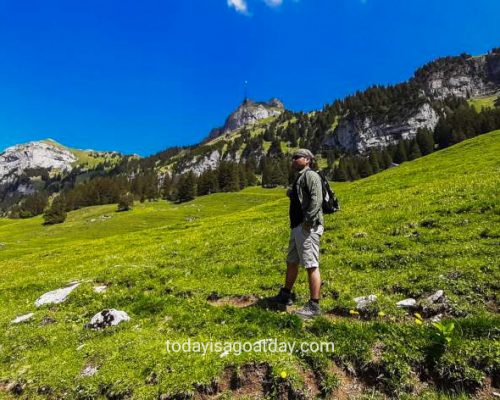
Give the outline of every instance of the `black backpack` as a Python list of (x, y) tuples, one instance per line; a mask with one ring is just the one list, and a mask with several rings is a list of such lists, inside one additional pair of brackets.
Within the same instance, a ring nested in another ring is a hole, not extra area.
[(327, 179), (325, 176), (323, 171), (314, 171), (320, 176), (322, 184), (322, 191), (323, 197), (322, 206), (322, 210), (324, 214), (331, 214), (335, 212), (340, 211), (340, 205), (338, 199), (335, 194), (331, 188)]

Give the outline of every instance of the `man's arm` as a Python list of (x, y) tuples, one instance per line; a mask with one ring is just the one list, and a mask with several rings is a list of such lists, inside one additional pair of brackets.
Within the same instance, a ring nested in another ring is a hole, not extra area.
[(313, 225), (316, 217), (322, 206), (323, 197), (322, 192), (322, 185), (320, 176), (315, 172), (306, 173), (305, 180), (306, 186), (310, 196), (310, 201), (307, 208), (303, 209), (304, 221), (304, 225), (309, 226), (309, 227)]

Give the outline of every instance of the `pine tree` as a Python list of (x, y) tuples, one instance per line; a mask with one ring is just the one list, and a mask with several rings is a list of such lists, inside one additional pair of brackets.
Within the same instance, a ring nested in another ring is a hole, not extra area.
[(333, 180), (336, 181), (340, 182), (344, 182), (348, 181), (348, 177), (346, 172), (345, 167), (343, 162), (339, 163), (334, 169), (333, 176)]
[(426, 155), (432, 153), (434, 150), (434, 141), (432, 133), (429, 130), (425, 129), (420, 129), (417, 131), (416, 140), (417, 142), (422, 155)]
[(380, 165), (380, 156), (379, 152), (373, 149), (370, 151), (369, 160), (369, 161), (372, 171), (374, 174), (379, 172), (381, 168)]
[(385, 147), (382, 151), (381, 156), (381, 165), (382, 169), (386, 169), (390, 167), (392, 163), (392, 158), (388, 149), (386, 148)]
[(408, 160), (414, 160), (422, 156), (420, 149), (416, 140), (412, 140), (410, 144), (410, 149), (408, 157)]
[(127, 193), (120, 196), (119, 201), (117, 207), (117, 211), (119, 212), (128, 211), (132, 208), (134, 201), (134, 197), (131, 193)]
[(398, 164), (400, 164), (408, 160), (407, 152), (406, 150), (406, 146), (404, 142), (404, 140), (400, 140), (397, 145), (396, 152), (394, 156), (394, 162)]
[(224, 192), (239, 191), (239, 177), (238, 164), (231, 162), (227, 161), (223, 161), (219, 164), (218, 171), (218, 178), (220, 190)]
[(370, 163), (368, 158), (364, 157), (360, 157), (362, 158), (357, 158), (358, 169), (360, 177), (363, 178), (367, 177), (373, 174), (373, 171)]
[(218, 184), (218, 180), (216, 172), (210, 169), (208, 169), (198, 177), (198, 188), (197, 192), (199, 196), (206, 195), (213, 193), (219, 192)]
[(67, 215), (65, 201), (63, 196), (59, 195), (53, 199), (52, 204), (45, 211), (43, 215), (44, 221), (44, 225), (49, 225), (61, 223), (65, 221)]
[(180, 176), (177, 186), (177, 202), (184, 202), (192, 200), (195, 198), (195, 189), (196, 191), (195, 184), (196, 184), (195, 180), (195, 176), (193, 172), (189, 170), (189, 172)]
[(170, 192), (172, 185), (172, 180), (171, 176), (167, 173), (166, 173), (163, 178), (161, 189), (161, 197), (164, 199), (168, 199), (170, 194)]

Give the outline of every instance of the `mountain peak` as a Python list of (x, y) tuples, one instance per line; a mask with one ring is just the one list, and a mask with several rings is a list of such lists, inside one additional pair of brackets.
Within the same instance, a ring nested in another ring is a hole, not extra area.
[(249, 125), (266, 118), (279, 115), (285, 111), (285, 106), (278, 98), (272, 98), (266, 102), (257, 102), (247, 97), (227, 118), (223, 126), (212, 130), (205, 141), (209, 141), (224, 134), (230, 133), (244, 126)]

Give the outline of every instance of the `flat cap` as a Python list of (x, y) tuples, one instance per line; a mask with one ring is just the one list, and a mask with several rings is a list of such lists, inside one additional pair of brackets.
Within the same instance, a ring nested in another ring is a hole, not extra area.
[(313, 153), (310, 150), (306, 149), (298, 149), (293, 155), (293, 157), (305, 157), (311, 159), (311, 160), (315, 158)]

